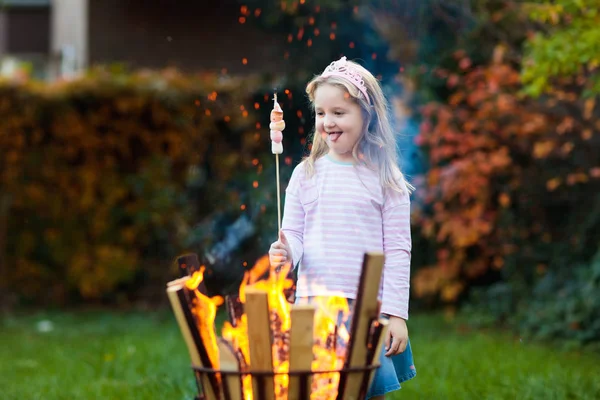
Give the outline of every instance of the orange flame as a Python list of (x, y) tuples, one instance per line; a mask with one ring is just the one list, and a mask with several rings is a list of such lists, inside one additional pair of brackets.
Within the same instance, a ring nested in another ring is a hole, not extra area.
[(216, 315), (217, 309), (223, 302), (223, 298), (218, 296), (210, 298), (205, 295), (198, 290), (199, 285), (203, 282), (205, 268), (203, 265), (199, 271), (195, 271), (190, 279), (186, 281), (186, 287), (194, 293), (192, 313), (196, 314), (196, 320), (199, 324), (198, 328), (201, 338), (209, 357), (211, 364), (215, 369), (219, 369), (219, 363), (218, 350), (214, 326), (214, 322)]
[[(288, 276), (292, 265), (286, 265), (279, 270), (271, 268), (268, 255), (258, 260), (253, 268), (246, 272), (239, 289), (239, 299), (242, 304), (246, 304), (246, 288), (251, 287), (267, 292), (271, 319), (273, 370), (278, 373), (275, 377), (275, 400), (283, 400), (288, 398), (289, 374), (289, 334), (291, 326), (291, 305), (287, 299), (286, 294), (294, 283)], [(344, 325), (349, 317), (349, 308), (346, 298), (342, 296), (316, 297), (314, 303), (316, 310), (314, 324), (314, 338), (312, 371), (338, 370), (342, 368), (346, 357), (346, 345), (349, 335)], [(218, 352), (214, 330), (214, 323), (217, 307), (223, 303), (223, 299), (219, 297), (208, 298), (197, 289), (203, 278), (204, 268), (200, 268), (185, 285), (196, 294), (194, 311), (202, 322), (199, 327), (202, 338), (214, 367), (218, 368)], [(222, 329), (221, 336), (230, 342), (240, 358), (242, 370), (247, 368), (249, 357), (248, 328), (247, 315), (244, 313), (235, 317), (234, 323), (225, 322)], [(338, 373), (323, 373), (314, 375), (311, 400), (334, 400), (337, 396), (337, 391), (340, 377)], [(253, 400), (251, 375), (243, 375), (242, 382), (244, 400)]]

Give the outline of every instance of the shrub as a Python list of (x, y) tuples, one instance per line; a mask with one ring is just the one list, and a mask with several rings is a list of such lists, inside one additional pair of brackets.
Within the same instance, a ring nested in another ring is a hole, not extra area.
[[(248, 177), (257, 173), (256, 157), (268, 147), (268, 134), (260, 134), (252, 117), (256, 102), (263, 99), (256, 76), (239, 79), (214, 75), (186, 76), (174, 71), (132, 73), (102, 69), (74, 81), (45, 84), (33, 82), (1, 82), (0, 87), (0, 263), (0, 291), (11, 290), (21, 300), (62, 304), (73, 299), (101, 300), (127, 286), (143, 283), (145, 278), (161, 276), (161, 286), (170, 274), (169, 261), (179, 252), (202, 245), (189, 238), (195, 224), (216, 212), (239, 214), (241, 201), (253, 189)], [(237, 184), (238, 191), (229, 190)]]
[(435, 243), (436, 261), (416, 272), (413, 285), (417, 297), (433, 296), (444, 302), (454, 303), (475, 284), (482, 281), (488, 283), (490, 274), (510, 284), (522, 298), (526, 296), (539, 277), (551, 272), (561, 273), (575, 263), (588, 263), (600, 243), (600, 169), (596, 162), (600, 144), (595, 129), (596, 108), (593, 100), (580, 100), (578, 93), (582, 89), (573, 82), (539, 102), (519, 97), (521, 87), (518, 71), (499, 57), (489, 65), (473, 66), (464, 52), (456, 52), (457, 72), (438, 70), (452, 92), (447, 104), (429, 103), (423, 109), (423, 121), (417, 143), (428, 157), (429, 170), (422, 176), (416, 193), (414, 226), (427, 238)]

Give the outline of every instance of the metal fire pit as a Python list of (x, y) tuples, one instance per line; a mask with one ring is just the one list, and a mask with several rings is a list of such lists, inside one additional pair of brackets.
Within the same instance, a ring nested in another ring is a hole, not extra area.
[(194, 400), (209, 400), (203, 395), (202, 382), (203, 378), (215, 379), (216, 373), (221, 375), (221, 388), (223, 396), (219, 400), (244, 399), (242, 392), (237, 396), (233, 396), (232, 390), (229, 386), (227, 377), (237, 376), (240, 381), (247, 376), (251, 376), (253, 384), (258, 384), (258, 399), (253, 400), (263, 400), (266, 398), (265, 385), (266, 378), (273, 378), (278, 375), (288, 375), (291, 377), (299, 377), (298, 393), (294, 397), (299, 400), (310, 400), (311, 393), (308, 389), (307, 385), (309, 378), (324, 374), (339, 373), (340, 377), (338, 388), (337, 400), (341, 400), (344, 396), (343, 389), (350, 374), (356, 375), (360, 375), (362, 380), (360, 392), (355, 398), (365, 398), (372, 374), (372, 372), (380, 366), (378, 363), (366, 366), (358, 367), (349, 367), (335, 370), (319, 371), (264, 372), (244, 371), (222, 371), (206, 368), (192, 366), (195, 375), (199, 393)]

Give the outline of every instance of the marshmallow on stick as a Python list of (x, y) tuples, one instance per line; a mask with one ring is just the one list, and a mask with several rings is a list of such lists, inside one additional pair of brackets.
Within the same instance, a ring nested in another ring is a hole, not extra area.
[(283, 119), (283, 112), (277, 100), (277, 96), (275, 93), (274, 100), (274, 106), (272, 110), (270, 116), (270, 136), (272, 143), (271, 149), (273, 154), (283, 154), (283, 146), (282, 142), (283, 138), (283, 134), (282, 132), (285, 128), (285, 122)]
[(283, 119), (283, 111), (277, 100), (277, 95), (275, 92), (274, 97), (274, 106), (270, 116), (270, 136), (272, 143), (272, 153), (275, 154), (276, 162), (276, 175), (277, 197), (278, 219), (278, 227), (281, 231), (281, 202), (280, 189), (279, 166), (279, 154), (283, 154), (283, 134), (282, 132), (285, 128), (285, 122)]

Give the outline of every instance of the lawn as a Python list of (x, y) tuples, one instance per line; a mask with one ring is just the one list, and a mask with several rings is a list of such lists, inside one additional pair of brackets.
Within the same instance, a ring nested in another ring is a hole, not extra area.
[[(0, 400), (65, 399), (182, 399), (191, 400), (195, 391), (186, 348), (170, 312), (140, 313), (95, 312), (47, 313), (3, 319), (0, 323)], [(524, 341), (506, 334), (466, 330), (458, 322), (445, 322), (441, 316), (418, 315), (411, 318), (409, 326), (418, 374), (416, 378), (404, 384), (402, 390), (389, 399), (600, 399), (600, 355), (561, 350)]]

